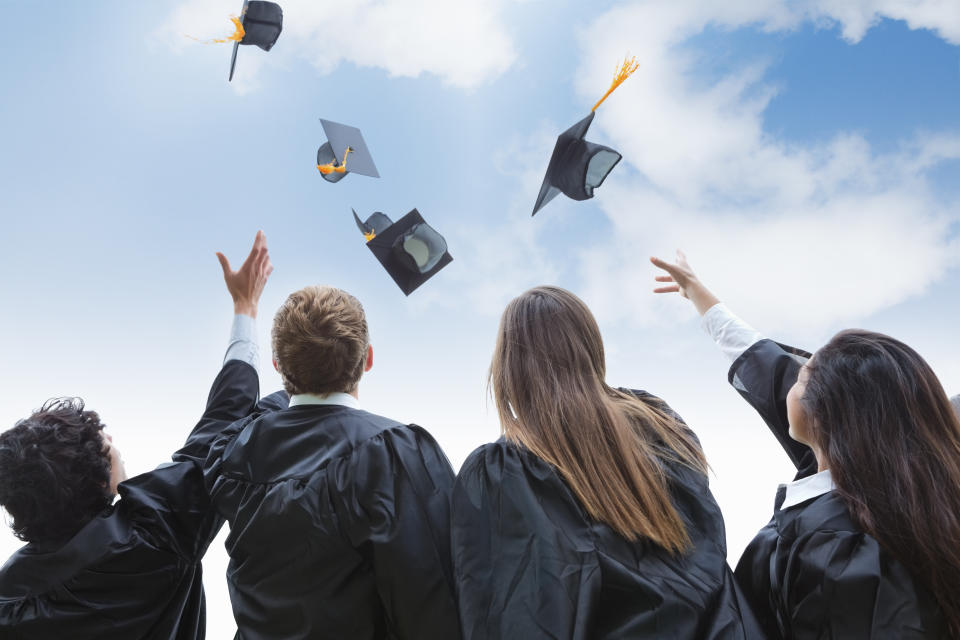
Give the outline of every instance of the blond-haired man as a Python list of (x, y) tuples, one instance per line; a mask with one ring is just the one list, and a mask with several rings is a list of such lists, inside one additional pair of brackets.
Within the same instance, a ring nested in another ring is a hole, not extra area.
[(274, 364), (290, 397), (290, 407), (236, 422), (213, 447), (204, 471), (215, 507), (230, 522), (228, 583), (240, 639), (251, 640), (266, 638), (408, 639), (457, 639), (460, 633), (452, 585), (449, 539), (449, 497), (455, 476), (442, 450), (424, 429), (365, 412), (359, 405), (360, 378), (374, 363), (363, 307), (355, 297), (334, 287), (311, 286), (292, 293), (276, 314), (272, 332)]

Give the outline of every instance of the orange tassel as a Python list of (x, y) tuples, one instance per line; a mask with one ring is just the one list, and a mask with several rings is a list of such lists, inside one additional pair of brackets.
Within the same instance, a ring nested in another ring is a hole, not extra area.
[(368, 242), (375, 238), (376, 234), (375, 230), (373, 230), (369, 232), (364, 232), (365, 241)]
[(345, 151), (343, 163), (338, 165), (336, 159), (324, 165), (317, 165), (317, 169), (324, 175), (327, 175), (333, 172), (340, 173), (346, 173), (346, 162), (348, 154), (354, 150), (348, 146)]
[(240, 18), (234, 16), (230, 16), (230, 20), (235, 24), (235, 32), (226, 38), (222, 39), (214, 39), (207, 41), (202, 41), (192, 36), (185, 36), (198, 41), (204, 44), (208, 44), (232, 42), (241, 42), (245, 35), (245, 31)]
[(618, 68), (615, 73), (611, 86), (599, 101), (593, 106), (592, 111), (595, 111), (614, 90), (628, 78), (639, 66), (635, 57), (625, 58), (623, 63)]

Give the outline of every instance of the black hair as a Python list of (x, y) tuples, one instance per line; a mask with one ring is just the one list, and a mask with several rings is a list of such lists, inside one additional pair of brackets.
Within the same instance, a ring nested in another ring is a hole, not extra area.
[(827, 461), (838, 490), (858, 525), (912, 571), (915, 577), (935, 595), (945, 614), (954, 637), (960, 637), (960, 547), (956, 544), (960, 537), (960, 421), (933, 370), (914, 349), (888, 336), (861, 330), (847, 330), (836, 335), (812, 360), (801, 403), (813, 419), (813, 439)]
[(111, 464), (100, 433), (104, 426), (96, 412), (84, 410), (84, 402), (78, 398), (59, 398), (49, 400), (37, 411), (0, 435), (0, 503), (12, 517), (12, 530), (17, 537), (28, 542), (45, 542), (65, 540), (75, 534), (81, 527), (111, 504), (112, 498), (109, 486)]

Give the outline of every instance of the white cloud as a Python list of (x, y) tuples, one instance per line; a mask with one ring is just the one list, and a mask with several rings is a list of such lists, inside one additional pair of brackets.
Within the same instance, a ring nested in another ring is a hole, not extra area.
[(908, 2), (901, 0), (809, 0), (798, 4), (803, 8), (804, 15), (815, 18), (826, 18), (835, 21), (841, 25), (844, 38), (854, 42), (858, 41), (866, 34), (867, 30), (884, 18), (904, 20), (911, 29), (929, 29), (935, 32), (943, 39), (953, 44), (960, 44), (960, 5), (954, 0), (912, 0)]
[(496, 171), (507, 181), (517, 180), (522, 186), (515, 197), (509, 198), (505, 215), (496, 214), (501, 223), (491, 223), (490, 218), (482, 213), (473, 218), (468, 216), (455, 231), (454, 238), (463, 262), (470, 265), (469, 270), (459, 271), (450, 282), (460, 293), (478, 312), (499, 317), (508, 301), (530, 287), (558, 281), (560, 272), (550, 246), (540, 240), (539, 235), (563, 213), (559, 201), (553, 205), (549, 221), (543, 217), (531, 218), (531, 211), (543, 178), (544, 158), (548, 157), (556, 139), (556, 132), (544, 125), (524, 138), (504, 141), (504, 145), (493, 159)]
[(855, 4), (813, 2), (705, 3), (639, 3), (619, 7), (597, 18), (580, 36), (584, 56), (577, 89), (587, 100), (601, 94), (614, 62), (627, 50), (638, 57), (640, 69), (600, 108), (590, 138), (610, 140), (639, 175), (622, 166), (599, 191), (598, 203), (609, 217), (617, 240), (585, 250), (581, 256), (588, 300), (603, 314), (651, 322), (666, 302), (648, 295), (654, 270), (645, 259), (652, 254), (672, 256), (674, 247), (683, 247), (706, 281), (720, 293), (733, 293), (743, 314), (773, 330), (786, 328), (816, 331), (832, 324), (849, 322), (920, 293), (959, 262), (960, 243), (951, 237), (950, 225), (960, 217), (956, 201), (949, 208), (930, 191), (925, 172), (944, 160), (960, 158), (960, 132), (918, 135), (895, 152), (877, 155), (862, 136), (841, 131), (828, 143), (801, 145), (776, 139), (763, 129), (763, 113), (776, 91), (764, 82), (763, 64), (736, 69), (710, 84), (695, 78), (699, 54), (683, 44), (710, 24), (733, 28), (750, 25), (768, 31), (796, 28), (804, 19), (839, 24), (845, 37), (856, 41), (882, 14), (906, 19), (912, 27), (932, 28), (949, 40), (959, 35), (956, 3), (914, 3), (916, 11), (896, 13), (881, 2)]
[[(292, 57), (307, 59), (322, 73), (330, 73), (343, 63), (385, 69), (391, 76), (416, 77), (423, 73), (434, 74), (455, 87), (472, 88), (492, 80), (511, 66), (516, 57), (515, 48), (502, 16), (505, 0), (352, 0), (348, 2), (325, 0), (283, 0), (284, 22), (283, 31), (266, 64), (275, 66)], [(240, 3), (236, 0), (187, 0), (176, 8), (160, 29), (159, 36), (177, 50), (195, 44), (183, 37), (186, 33), (204, 38), (221, 37), (233, 31), (227, 17), (239, 11)], [(235, 82), (239, 91), (249, 90), (258, 70), (244, 56), (243, 65), (238, 64)]]

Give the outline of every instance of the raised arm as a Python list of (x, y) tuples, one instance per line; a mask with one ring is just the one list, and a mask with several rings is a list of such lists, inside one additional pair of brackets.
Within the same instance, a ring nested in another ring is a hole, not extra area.
[(657, 282), (669, 284), (653, 289), (655, 293), (678, 293), (692, 302), (702, 317), (709, 309), (720, 302), (702, 283), (687, 262), (685, 254), (677, 249), (677, 259), (675, 263), (671, 263), (656, 257), (650, 257), (651, 262), (666, 273), (654, 277)]
[[(253, 323), (260, 295), (272, 270), (263, 233), (258, 231), (253, 250), (238, 272), (231, 271), (225, 257), (219, 254), (228, 290), (233, 298), (236, 314), (224, 364), (211, 387), (202, 417), (187, 438), (185, 445), (173, 455), (174, 464), (164, 464), (151, 472), (142, 474), (120, 484), (121, 507), (155, 544), (172, 550), (189, 561), (202, 557), (223, 521), (212, 508), (204, 487), (201, 467), (216, 436), (232, 423), (258, 409), (259, 382), (257, 370), (257, 350)], [(287, 397), (275, 395), (264, 399), (261, 404), (282, 403)]]
[(223, 366), (211, 388), (204, 413), (181, 449), (174, 454), (174, 460), (189, 460), (202, 464), (206, 457), (211, 443), (225, 427), (251, 413), (254, 409), (259, 393), (258, 365), (259, 361), (255, 322), (260, 297), (273, 268), (269, 256), (264, 232), (258, 231), (251, 251), (239, 270), (233, 271), (227, 258), (221, 252), (216, 254), (220, 262), (227, 289), (232, 298), (235, 312), (230, 339)]
[(684, 254), (678, 250), (675, 264), (652, 256), (651, 262), (667, 274), (655, 276), (655, 281), (668, 284), (654, 289), (654, 293), (677, 293), (691, 300), (702, 317), (702, 326), (732, 362), (729, 374), (729, 382), (762, 417), (802, 476), (816, 469), (816, 462), (809, 447), (790, 438), (786, 404), (787, 394), (796, 381), (802, 364), (810, 357), (809, 353), (770, 341), (736, 316), (701, 282), (688, 263)]
[(736, 316), (702, 283), (688, 263), (683, 252), (678, 250), (676, 262), (671, 263), (656, 257), (651, 257), (651, 262), (667, 273), (655, 277), (655, 281), (668, 284), (654, 289), (655, 293), (678, 293), (692, 302), (702, 318), (702, 327), (714, 340), (726, 356), (733, 362), (749, 348), (763, 338), (759, 332)]
[(790, 436), (787, 409), (787, 394), (796, 382), (801, 368), (810, 357), (809, 353), (764, 339), (749, 348), (732, 365), (728, 375), (729, 382), (740, 394), (762, 417), (797, 469), (799, 478), (817, 472), (817, 462), (812, 450), (806, 445), (795, 440)]

